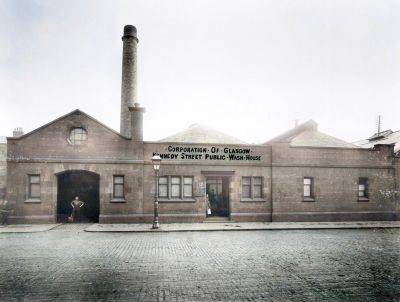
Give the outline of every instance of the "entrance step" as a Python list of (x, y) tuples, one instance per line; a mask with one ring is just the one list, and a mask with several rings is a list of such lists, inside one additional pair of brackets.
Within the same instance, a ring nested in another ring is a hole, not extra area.
[(221, 217), (215, 216), (217, 217), (208, 217), (202, 222), (205, 223), (218, 223), (235, 222), (229, 219), (231, 218), (227, 217)]

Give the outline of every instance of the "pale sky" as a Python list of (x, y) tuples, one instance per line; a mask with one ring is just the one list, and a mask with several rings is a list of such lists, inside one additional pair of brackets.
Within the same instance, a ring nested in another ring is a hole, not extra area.
[(22, 127), (28, 132), (76, 109), (80, 109), (114, 129), (119, 130), (122, 41), (123, 25), (134, 24), (138, 31), (138, 100), (146, 109), (144, 120), (144, 140), (157, 140), (185, 129), (191, 124), (199, 122), (251, 143), (265, 141), (293, 127), (295, 118), (303, 122), (314, 118), (322, 132), (351, 142), (368, 137), (376, 131), (377, 114), (383, 115), (383, 129), (400, 130), (400, 1), (332, 0), (211, 1), (148, 1), (84, 1), (80, 0), (16, 1), (0, 0), (0, 135), (11, 136), (14, 127)]

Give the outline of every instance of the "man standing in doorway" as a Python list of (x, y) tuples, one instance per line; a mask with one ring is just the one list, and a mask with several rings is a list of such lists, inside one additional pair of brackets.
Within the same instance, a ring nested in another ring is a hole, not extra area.
[(72, 214), (71, 215), (74, 223), (75, 222), (79, 222), (80, 220), (80, 210), (81, 208), (84, 204), (85, 203), (81, 201), (78, 196), (72, 201), (71, 202), (72, 210)]

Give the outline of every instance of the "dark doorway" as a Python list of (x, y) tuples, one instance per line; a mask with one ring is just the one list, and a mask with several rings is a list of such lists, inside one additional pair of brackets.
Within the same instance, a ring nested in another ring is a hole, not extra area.
[(72, 170), (72, 171), (63, 172), (57, 176), (58, 181), (57, 202), (57, 218), (58, 222), (67, 222), (68, 218), (72, 213), (71, 201), (77, 196), (84, 204), (81, 209), (81, 222), (98, 222), (99, 220), (99, 175), (92, 172)]
[(229, 177), (207, 177), (206, 182), (206, 193), (208, 194), (211, 210), (211, 216), (216, 216), (229, 217)]

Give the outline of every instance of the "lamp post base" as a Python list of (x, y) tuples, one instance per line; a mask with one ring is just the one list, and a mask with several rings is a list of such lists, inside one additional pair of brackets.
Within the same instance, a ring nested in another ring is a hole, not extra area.
[(158, 222), (154, 222), (152, 226), (152, 229), (159, 229), (160, 227), (159, 223)]

